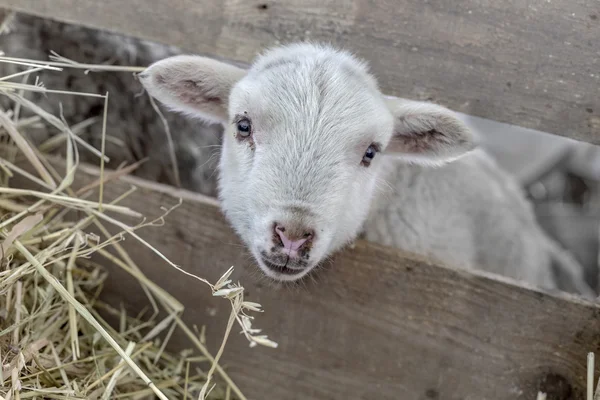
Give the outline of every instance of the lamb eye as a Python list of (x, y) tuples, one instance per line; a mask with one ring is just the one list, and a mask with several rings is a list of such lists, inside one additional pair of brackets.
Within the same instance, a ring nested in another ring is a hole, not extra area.
[(365, 153), (361, 162), (362, 165), (366, 166), (370, 165), (371, 162), (375, 156), (377, 152), (377, 149), (374, 145), (370, 145), (367, 149)]
[(240, 136), (245, 138), (246, 137), (250, 136), (251, 132), (251, 122), (247, 119), (241, 119), (237, 124), (237, 129)]

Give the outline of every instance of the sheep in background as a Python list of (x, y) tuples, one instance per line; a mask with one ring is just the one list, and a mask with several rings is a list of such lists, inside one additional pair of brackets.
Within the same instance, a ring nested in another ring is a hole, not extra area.
[[(83, 70), (65, 68), (62, 72), (52, 71), (40, 71), (37, 75), (46, 88), (102, 94), (109, 92), (108, 123), (107, 132), (111, 136), (106, 144), (106, 153), (111, 159), (110, 168), (115, 168), (123, 162), (133, 163), (144, 158), (150, 159), (135, 172), (139, 176), (164, 183), (175, 184), (164, 125), (141, 86), (132, 73), (122, 72), (92, 72), (85, 74)], [(127, 66), (146, 66), (157, 60), (181, 53), (177, 48), (152, 43), (115, 34), (47, 20), (36, 17), (17, 14), (12, 22), (10, 32), (1, 35), (0, 48), (7, 56), (39, 60), (47, 60), (52, 50), (64, 57), (88, 64), (111, 64)], [(182, 187), (210, 196), (216, 196), (216, 184), (215, 169), (220, 147), (221, 128), (217, 126), (165, 114), (174, 141)], [(58, 115), (60, 102), (66, 121), (72, 126), (90, 118), (102, 118), (104, 106), (103, 99), (80, 96), (28, 93), (28, 98), (54, 115)], [(100, 148), (102, 125), (100, 119), (84, 131), (82, 137), (96, 148)], [(47, 125), (39, 129), (28, 129), (24, 131), (35, 144), (39, 144), (57, 131)], [(22, 67), (0, 62), (0, 77), (21, 71)], [(79, 152), (83, 161), (97, 164), (99, 158), (83, 149)], [(13, 108), (3, 96), (0, 100), (0, 108)], [(28, 83), (33, 83), (33, 75)]]

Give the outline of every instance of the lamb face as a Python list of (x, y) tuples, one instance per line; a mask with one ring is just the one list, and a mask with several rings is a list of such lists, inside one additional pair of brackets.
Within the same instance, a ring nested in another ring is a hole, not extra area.
[(357, 64), (336, 53), (320, 53), (312, 49), (306, 49), (301, 58), (284, 50), (261, 59), (232, 90), (229, 105), (230, 119), (221, 162), (221, 199), (225, 211), (267, 275), (277, 279), (294, 280), (307, 273), (325, 257), (355, 237), (367, 215), (375, 187), (379, 160), (375, 155), (389, 142), (392, 132), (392, 117), (370, 76)]
[(420, 162), (437, 162), (455, 157), (474, 147), (470, 134), (449, 111), (434, 105), (385, 99), (363, 63), (346, 53), (326, 47), (299, 44), (272, 50), (261, 57), (246, 71), (202, 57), (181, 56), (159, 61), (139, 76), (150, 94), (171, 108), (223, 124), (225, 135), (220, 163), (220, 199), (227, 218), (250, 250), (266, 275), (279, 280), (296, 280), (305, 275), (326, 257), (355, 238), (368, 214), (370, 203), (376, 191), (378, 171), (385, 161), (382, 152)]

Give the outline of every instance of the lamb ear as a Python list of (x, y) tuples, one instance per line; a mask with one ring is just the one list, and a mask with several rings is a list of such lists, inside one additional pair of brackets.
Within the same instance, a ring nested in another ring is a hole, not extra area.
[(450, 110), (441, 106), (431, 103), (388, 98), (388, 105), (394, 117), (394, 133), (391, 141), (386, 149), (386, 154), (391, 154), (407, 160), (422, 164), (439, 164), (451, 161), (469, 152), (478, 146), (477, 139), (471, 130)]
[(141, 83), (151, 96), (173, 110), (197, 116), (210, 122), (225, 123), (228, 118), (228, 100), (230, 92), (235, 83), (245, 76), (246, 71), (235, 66), (204, 57), (189, 55), (182, 55), (163, 59), (151, 65), (144, 71), (138, 75)]

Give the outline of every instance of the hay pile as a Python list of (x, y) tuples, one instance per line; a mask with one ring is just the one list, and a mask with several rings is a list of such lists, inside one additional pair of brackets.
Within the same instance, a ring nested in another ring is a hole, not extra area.
[[(142, 68), (80, 65), (54, 55), (52, 63), (0, 57), (0, 61), (22, 66), (21, 72), (0, 78), (0, 95), (9, 98), (14, 108), (0, 111), (0, 361), (0, 400), (36, 398), (53, 399), (179, 399), (245, 399), (244, 395), (218, 364), (233, 326), (237, 321), (252, 347), (257, 344), (276, 347), (276, 343), (252, 328), (250, 312), (261, 311), (259, 304), (244, 301), (244, 288), (228, 279), (231, 268), (215, 285), (197, 276), (190, 276), (208, 285), (207, 290), (231, 303), (232, 309), (220, 351), (213, 357), (205, 348), (201, 332), (189, 328), (180, 318), (184, 308), (178, 301), (144, 276), (120, 244), (125, 236), (138, 240), (172, 267), (184, 272), (136, 234), (141, 227), (160, 225), (161, 219), (130, 226), (120, 221), (118, 216), (143, 217), (139, 212), (117, 204), (135, 189), (130, 190), (111, 203), (103, 202), (103, 187), (119, 176), (130, 172), (139, 165), (124, 166), (113, 173), (105, 173), (106, 110), (109, 105), (108, 94), (66, 92), (58, 88), (46, 88), (35, 79), (35, 73), (46, 69), (81, 68), (92, 71), (117, 69), (135, 72)], [(48, 113), (27, 99), (26, 93), (33, 91), (51, 96), (86, 96), (97, 96), (105, 100), (104, 120), (81, 123), (102, 123), (104, 128), (101, 149), (95, 149), (77, 136), (82, 127), (69, 127), (61, 116)], [(104, 268), (90, 259), (92, 253), (108, 263), (117, 265), (136, 277), (148, 296), (148, 309), (143, 314), (133, 316), (113, 308), (99, 300), (103, 285), (108, 275)], [(96, 154), (101, 172), (97, 181), (77, 190), (72, 187), (77, 171), (80, 150)], [(56, 129), (57, 133), (39, 148), (33, 148), (25, 132), (42, 121)], [(195, 348), (174, 355), (164, 350), (174, 329), (182, 329)], [(65, 145), (66, 170), (60, 174), (44, 156), (46, 150)], [(120, 322), (118, 328), (111, 327), (100, 314), (116, 316)], [(21, 110), (33, 111), (35, 117), (21, 118)], [(119, 227), (120, 233), (110, 235), (108, 227)], [(65, 218), (78, 210), (79, 219)], [(103, 235), (90, 234), (88, 228), (93, 228)], [(28, 182), (25, 190), (18, 182)]]

